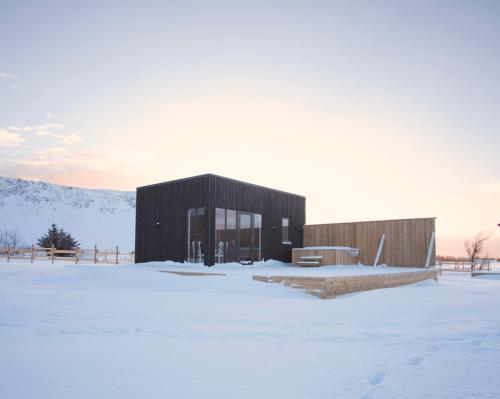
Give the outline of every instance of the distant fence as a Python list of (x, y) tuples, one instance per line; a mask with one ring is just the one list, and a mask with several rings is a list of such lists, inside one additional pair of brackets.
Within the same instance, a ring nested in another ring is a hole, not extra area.
[(476, 259), (473, 264), (469, 261), (460, 260), (452, 261), (439, 261), (437, 262), (439, 272), (446, 271), (468, 272), (481, 271), (491, 271), (491, 263), (495, 259)]
[(134, 263), (134, 252), (129, 252), (123, 253), (119, 252), (118, 246), (113, 250), (99, 250), (95, 245), (93, 249), (83, 249), (79, 248), (72, 250), (61, 250), (54, 248), (47, 248), (35, 247), (34, 245), (30, 248), (0, 248), (0, 258), (6, 258), (7, 262), (16, 259), (21, 259), (30, 260), (31, 264), (35, 260), (48, 260), (53, 263), (57, 260), (72, 261), (76, 264), (82, 262), (115, 264), (124, 263)]

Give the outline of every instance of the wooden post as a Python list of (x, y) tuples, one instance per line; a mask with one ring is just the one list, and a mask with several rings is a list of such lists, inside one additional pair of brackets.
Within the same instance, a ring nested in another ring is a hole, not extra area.
[(383, 248), (385, 240), (385, 234), (382, 234), (382, 235), (378, 248), (374, 262), (373, 266), (377, 266), (377, 264), (379, 261)]
[(97, 261), (97, 247), (95, 244), (94, 249), (94, 262), (96, 265)]
[(35, 247), (32, 243), (31, 254), (31, 263), (33, 263), (34, 259), (35, 251)]
[[(435, 237), (435, 233), (433, 231), (430, 239), (428, 251), (426, 260), (425, 264), (425, 268), (429, 268), (432, 254), (433, 253)], [(472, 271), (472, 266), (471, 269)]]
[(119, 255), (118, 246), (116, 246), (116, 256), (115, 260), (116, 264), (119, 264), (118, 257)]
[(54, 263), (55, 253), (55, 249), (54, 245), (52, 245), (51, 252), (51, 258), (52, 264)]
[(75, 264), (78, 264), (79, 250), (79, 248), (76, 248), (75, 251)]
[(11, 261), (10, 260), (10, 248), (11, 247), (7, 246), (7, 262)]

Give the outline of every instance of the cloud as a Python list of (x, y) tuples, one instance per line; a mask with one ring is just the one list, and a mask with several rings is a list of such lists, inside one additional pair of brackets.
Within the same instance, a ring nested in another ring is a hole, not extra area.
[(13, 132), (37, 132), (36, 134), (42, 137), (50, 133), (50, 130), (57, 129), (63, 129), (66, 127), (62, 123), (56, 122), (50, 122), (48, 123), (44, 123), (40, 125), (28, 126), (9, 126), (8, 129)]
[(60, 171), (72, 169), (101, 170), (106, 170), (113, 163), (110, 158), (94, 152), (76, 151), (71, 151), (65, 147), (51, 147), (40, 150), (33, 151), (29, 158), (19, 159), (15, 161), (16, 165), (25, 167), (42, 168), (46, 168), (55, 171)]
[(70, 147), (60, 146), (55, 146), (42, 149), (10, 159), (0, 159), (0, 175), (7, 176), (12, 176), (74, 186), (99, 188), (132, 189), (145, 181), (138, 168), (127, 165), (124, 159), (113, 154), (90, 151), (73, 151)]
[(77, 143), (82, 141), (79, 131), (73, 131), (67, 132), (63, 130), (67, 128), (62, 123), (56, 122), (43, 123), (45, 124), (26, 126), (9, 126), (8, 129), (13, 132), (27, 132), (34, 133), (36, 136), (44, 138), (45, 137), (51, 138), (63, 144), (68, 145)]
[(23, 136), (18, 133), (13, 133), (8, 131), (4, 129), (0, 129), (0, 146), (9, 147), (17, 146), (24, 142), (26, 140)]
[(50, 137), (52, 137), (62, 143), (68, 145), (77, 143), (82, 141), (81, 137), (77, 131), (74, 131), (63, 134), (54, 134)]
[(35, 132), (36, 135), (40, 137), (50, 137), (58, 141), (63, 144), (69, 145), (70, 144), (74, 144), (79, 142), (82, 140), (79, 134), (79, 132), (75, 131), (70, 132), (66, 133), (53, 133), (49, 131), (44, 130), (40, 130)]
[(18, 84), (16, 83), (18, 79), (18, 76), (13, 74), (4, 72), (0, 72), (0, 81), (3, 81), (7, 83), (9, 87), (13, 89), (17, 89), (18, 88)]
[(9, 81), (13, 81), (18, 80), (18, 76), (16, 76), (16, 75), (4, 72), (0, 72), (0, 80)]
[[(22, 127), (14, 126), (9, 126), (8, 129), (12, 131), (25, 132), (46, 132), (51, 133), (48, 131), (56, 129), (63, 129), (66, 127), (62, 124), (57, 122), (49, 122), (51, 123), (40, 124), (42, 125), (26, 126), (20, 126)], [(43, 136), (43, 133), (39, 134)]]
[(69, 150), (65, 147), (50, 147), (52, 148), (47, 148), (33, 152), (33, 154), (39, 157), (63, 156), (67, 156), (70, 154)]
[[(62, 157), (53, 155), (51, 156), (47, 155), (36, 155), (34, 158), (18, 160), (15, 165), (35, 169), (42, 168), (46, 170), (50, 170), (52, 172), (69, 170), (70, 169), (78, 169), (82, 168), (90, 170), (103, 170), (104, 166), (99, 164), (99, 159), (91, 154), (80, 153), (74, 154), (63, 155)], [(85, 167), (80, 166), (86, 161)]]
[(43, 115), (48, 118), (52, 118), (53, 114), (51, 112), (47, 112)]

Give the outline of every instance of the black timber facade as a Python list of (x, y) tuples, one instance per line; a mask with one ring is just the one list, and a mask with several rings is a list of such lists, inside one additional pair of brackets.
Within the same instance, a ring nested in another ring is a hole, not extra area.
[[(217, 249), (215, 220), (217, 208), (262, 215), (261, 220), (260, 243), (261, 258), (291, 262), (291, 248), (303, 246), (303, 230), (305, 223), (305, 197), (211, 174), (199, 176), (146, 186), (137, 188), (136, 211), (135, 263), (169, 260), (183, 262), (188, 258), (188, 209), (204, 208), (203, 263), (208, 266), (215, 265)], [(288, 243), (282, 243), (282, 218), (288, 218)]]

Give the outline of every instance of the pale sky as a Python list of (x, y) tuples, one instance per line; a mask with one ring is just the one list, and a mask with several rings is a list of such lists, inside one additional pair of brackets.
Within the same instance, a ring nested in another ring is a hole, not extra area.
[(481, 231), (492, 233), (488, 254), (500, 257), (500, 72), (500, 1), (336, 1), (119, 2), (0, 1), (0, 175), (34, 179), (75, 186), (134, 190), (136, 186), (204, 173), (214, 173), (305, 195), (307, 199), (307, 223), (317, 223), (436, 216), (439, 254), (464, 255), (463, 242)]

